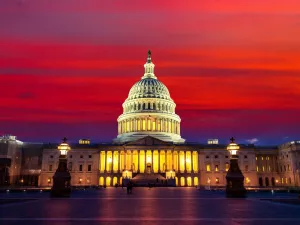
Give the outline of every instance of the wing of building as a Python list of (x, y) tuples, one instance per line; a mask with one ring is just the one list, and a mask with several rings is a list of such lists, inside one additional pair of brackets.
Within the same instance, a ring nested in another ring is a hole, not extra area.
[[(225, 177), (229, 167), (230, 157), (225, 144), (219, 144), (217, 139), (209, 139), (207, 144), (188, 143), (181, 136), (180, 131), (181, 119), (175, 112), (176, 105), (171, 97), (168, 88), (154, 75), (154, 66), (149, 50), (147, 60), (144, 66), (144, 75), (132, 87), (127, 98), (123, 104), (123, 112), (118, 118), (118, 135), (111, 143), (103, 144), (92, 144), (89, 139), (81, 139), (77, 145), (69, 143), (71, 150), (67, 152), (68, 166), (71, 176), (71, 185), (76, 186), (112, 186), (116, 184), (120, 185), (129, 180), (141, 186), (152, 184), (158, 186), (187, 186), (224, 187), (226, 183)], [(36, 143), (25, 143), (17, 140), (14, 136), (6, 135), (0, 138), (0, 186), (13, 185), (51, 187), (53, 177), (58, 165), (59, 153), (58, 149), (59, 143), (46, 144)], [(239, 164), (245, 178), (245, 187), (285, 187), (300, 186), (299, 174), (300, 162), (300, 141), (292, 141), (279, 146), (271, 146), (239, 145)]]

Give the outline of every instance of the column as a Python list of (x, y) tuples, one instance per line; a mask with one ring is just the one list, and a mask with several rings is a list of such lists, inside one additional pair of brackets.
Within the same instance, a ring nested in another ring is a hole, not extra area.
[(174, 150), (172, 151), (171, 149), (172, 159), (172, 169), (174, 172), (174, 162), (175, 164), (174, 157)]
[(133, 150), (131, 150), (131, 163), (130, 168), (132, 172), (133, 170), (133, 166), (132, 168), (133, 162)]
[[(180, 151), (177, 151), (177, 160), (178, 158), (177, 162), (178, 166), (177, 164), (177, 171), (179, 174), (180, 170)], [(178, 177), (178, 179), (179, 179), (179, 178)]]
[(153, 150), (151, 150), (151, 171), (153, 174)]
[(104, 172), (107, 172), (106, 168), (108, 167), (106, 167), (107, 161), (107, 156), (106, 151), (104, 151), (105, 165)]
[(147, 165), (146, 161), (147, 157), (147, 150), (144, 150), (145, 155), (144, 160), (144, 173), (148, 172), (147, 171)]
[(114, 151), (112, 151), (112, 164), (111, 173), (115, 172), (114, 171)]
[(124, 150), (124, 169), (127, 170), (128, 169), (127, 166), (127, 150)]
[(158, 172), (160, 173), (161, 172), (160, 169), (160, 150), (158, 150)]
[(187, 152), (183, 151), (184, 155), (184, 171), (186, 174), (186, 153)]
[(137, 171), (139, 174), (140, 170), (140, 150), (136, 150), (138, 151), (138, 166)]
[(194, 173), (194, 169), (193, 162), (194, 158), (193, 151), (191, 151), (191, 173)]
[(118, 173), (120, 173), (120, 155), (121, 151), (118, 151)]

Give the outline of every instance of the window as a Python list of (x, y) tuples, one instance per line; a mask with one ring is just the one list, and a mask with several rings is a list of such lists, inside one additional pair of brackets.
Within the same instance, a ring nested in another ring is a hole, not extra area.
[(210, 164), (207, 164), (206, 167), (206, 171), (209, 172), (211, 171)]
[(49, 165), (49, 171), (52, 171), (52, 165)]
[(269, 171), (271, 171), (271, 167), (269, 165), (268, 169), (269, 167)]
[(83, 158), (83, 155), (80, 155), (80, 158)]
[(88, 165), (88, 171), (91, 171), (91, 165)]
[(218, 155), (215, 155), (215, 158), (218, 158)]
[(245, 165), (245, 171), (248, 171), (248, 165)]
[(286, 166), (284, 164), (284, 171), (286, 171)]
[(288, 171), (290, 171), (290, 165), (288, 163)]
[(92, 158), (92, 155), (89, 155), (89, 158)]
[(247, 159), (248, 158), (247, 155), (244, 155), (244, 158)]
[(259, 171), (259, 167), (257, 165), (256, 167), (256, 171), (258, 172)]
[(261, 157), (262, 162), (264, 159), (264, 157)]
[(218, 166), (219, 165), (215, 165), (215, 171), (218, 172), (219, 171)]
[(262, 171), (264, 172), (265, 171), (265, 167), (263, 165), (262, 167)]
[(79, 171), (82, 171), (82, 165), (79, 165)]
[(257, 160), (258, 160), (257, 156), (256, 159)]
[(217, 178), (215, 180), (217, 185), (218, 183), (219, 185), (219, 178)]
[(225, 170), (228, 171), (229, 169), (229, 163), (226, 163), (225, 166)]
[(206, 154), (206, 158), (209, 158), (208, 154), (207, 156)]
[(226, 155), (225, 158), (228, 158), (228, 155)]
[(70, 155), (69, 158), (72, 158), (72, 155)]
[(53, 155), (50, 155), (50, 158), (53, 158)]

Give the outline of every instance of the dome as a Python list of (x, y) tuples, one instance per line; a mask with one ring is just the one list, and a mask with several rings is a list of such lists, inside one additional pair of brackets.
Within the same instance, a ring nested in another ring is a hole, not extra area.
[(162, 82), (156, 79), (152, 78), (145, 78), (141, 80), (134, 84), (130, 90), (128, 97), (126, 100), (131, 100), (141, 98), (157, 98), (161, 99), (172, 100), (170, 96), (169, 90), (167, 88)]
[(170, 96), (169, 90), (162, 82), (158, 80), (154, 73), (154, 68), (155, 66), (152, 62), (151, 57), (151, 53), (149, 50), (147, 61), (144, 65), (145, 71), (140, 81), (135, 83), (130, 90), (127, 98), (123, 104), (123, 113), (118, 118), (118, 135), (114, 142), (117, 143), (124, 143), (137, 140), (144, 137), (149, 136), (168, 142), (179, 143), (183, 143), (185, 140), (180, 137), (180, 117), (175, 112), (176, 105)]

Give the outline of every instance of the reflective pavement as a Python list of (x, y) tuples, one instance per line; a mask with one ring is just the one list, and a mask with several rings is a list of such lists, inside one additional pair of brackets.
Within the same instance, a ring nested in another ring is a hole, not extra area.
[(134, 188), (133, 194), (127, 195), (125, 191), (120, 188), (106, 188), (108, 189), (77, 191), (73, 192), (71, 198), (65, 199), (49, 199), (49, 193), (4, 193), (0, 194), (0, 199), (30, 199), (30, 201), (23, 201), (6, 204), (0, 204), (0, 225), (13, 224), (28, 224), (32, 225), (39, 224), (87, 224), (91, 225), (96, 224), (128, 224), (132, 225), (139, 224), (228, 224), (232, 225), (239, 224), (300, 224), (300, 206), (283, 204), (259, 200), (262, 198), (297, 198), (297, 194), (263, 193), (250, 193), (248, 199), (226, 199), (224, 192), (220, 192), (200, 191), (194, 188)]

